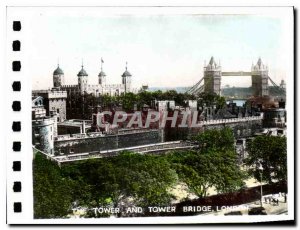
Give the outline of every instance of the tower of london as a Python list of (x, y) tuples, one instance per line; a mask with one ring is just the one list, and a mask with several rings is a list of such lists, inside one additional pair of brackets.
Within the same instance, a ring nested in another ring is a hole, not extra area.
[(78, 93), (82, 95), (86, 93), (91, 94), (95, 96), (104, 95), (117, 96), (121, 95), (125, 93), (132, 92), (134, 91), (131, 85), (131, 79), (132, 75), (127, 68), (127, 61), (126, 64), (125, 70), (121, 77), (121, 84), (106, 84), (106, 75), (103, 69), (103, 61), (101, 61), (101, 70), (98, 76), (98, 84), (93, 85), (89, 83), (89, 77), (87, 72), (84, 68), (83, 63), (80, 70), (77, 75), (78, 85), (65, 85), (64, 78), (64, 74), (63, 70), (59, 66), (54, 70), (53, 75), (53, 85), (55, 89), (63, 91), (67, 91), (68, 95), (71, 94)]

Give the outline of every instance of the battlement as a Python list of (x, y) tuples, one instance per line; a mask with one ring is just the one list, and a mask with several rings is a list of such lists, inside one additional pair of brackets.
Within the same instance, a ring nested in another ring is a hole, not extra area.
[(235, 123), (251, 121), (259, 120), (263, 120), (263, 113), (262, 113), (258, 116), (253, 116), (238, 118), (222, 119), (211, 120), (205, 121), (200, 122), (200, 124), (205, 125), (224, 124)]
[(65, 91), (51, 91), (49, 94), (48, 98), (52, 98), (50, 99), (57, 98), (67, 98), (67, 92)]
[(60, 88), (76, 89), (75, 88), (77, 89), (78, 87), (78, 85), (64, 85)]
[(33, 94), (36, 95), (42, 95), (43, 97), (51, 99), (56, 98), (67, 98), (67, 92), (62, 90), (56, 90), (52, 89), (50, 90), (37, 90), (33, 91)]
[(33, 90), (32, 93), (33, 95), (46, 94), (50, 91), (52, 91), (50, 89), (48, 90)]
[(107, 84), (104, 86), (111, 88), (119, 88), (125, 86), (122, 84)]

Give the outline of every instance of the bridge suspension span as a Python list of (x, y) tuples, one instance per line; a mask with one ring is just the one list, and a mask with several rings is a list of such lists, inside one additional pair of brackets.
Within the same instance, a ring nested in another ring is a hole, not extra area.
[[(270, 81), (276, 92), (284, 95), (285, 91), (284, 87), (279, 86), (269, 77), (268, 72), (268, 66), (264, 65), (260, 57), (255, 65), (252, 64), (251, 71), (238, 71), (222, 72), (220, 64), (215, 63), (213, 56), (211, 58), (208, 65), (204, 67), (204, 76), (194, 85), (187, 90), (186, 93), (196, 95), (202, 92), (213, 93), (220, 95), (221, 91), (221, 77), (228, 76), (251, 76), (252, 82), (252, 88), (253, 96), (265, 96), (269, 95), (269, 88), (268, 81)], [(200, 83), (204, 82), (204, 84)]]
[[(187, 90), (186, 93), (190, 94), (197, 95), (202, 92), (204, 92), (204, 84), (201, 85), (201, 84), (203, 81), (204, 77), (202, 77), (198, 82)], [(268, 76), (268, 80), (270, 81), (272, 86), (273, 86), (277, 93), (284, 94), (286, 93), (286, 89), (279, 86), (274, 82), (270, 76)], [(229, 75), (226, 71), (226, 75), (223, 75), (223, 72), (222, 75), (223, 76), (247, 76), (243, 73), (245, 72), (235, 72), (235, 74), (233, 75)], [(240, 73), (241, 73), (241, 75), (237, 75)]]
[(286, 92), (285, 88), (283, 88), (279, 86), (268, 76), (268, 80), (269, 79), (271, 83), (274, 87), (277, 92), (278, 93), (283, 94), (287, 93)]
[(202, 82), (204, 78), (203, 76), (197, 83), (186, 91), (186, 93), (190, 94), (194, 94), (194, 95), (203, 91), (204, 89), (204, 85), (201, 85)]

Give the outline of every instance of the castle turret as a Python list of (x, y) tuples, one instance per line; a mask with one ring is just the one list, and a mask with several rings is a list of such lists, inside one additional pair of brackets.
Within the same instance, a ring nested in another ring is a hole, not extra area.
[(216, 63), (213, 57), (211, 57), (211, 58), (208, 65), (204, 67), (204, 92), (211, 94), (215, 93), (218, 95), (220, 95), (221, 89), (221, 66)]
[(64, 86), (64, 74), (63, 70), (59, 67), (59, 63), (58, 66), (54, 72), (53, 73), (53, 86), (56, 88), (60, 88), (63, 84)]
[(122, 75), (122, 84), (124, 85), (125, 93), (130, 92), (131, 90), (131, 79), (132, 75), (130, 73), (127, 69), (127, 61), (126, 63), (126, 67), (125, 71)]
[(52, 119), (48, 117), (45, 117), (40, 119), (32, 121), (32, 141), (36, 148), (48, 154), (54, 155), (54, 124), (53, 119)]
[(50, 110), (50, 117), (53, 121), (53, 137), (57, 137), (58, 133), (58, 128), (57, 123), (59, 119), (58, 120), (58, 115), (56, 111), (52, 110), (51, 112)]
[(88, 75), (86, 71), (84, 69), (82, 64), (82, 68), (77, 75), (78, 77), (78, 86), (81, 93), (82, 95), (83, 93), (88, 91)]
[(252, 66), (251, 70), (252, 84), (252, 95), (255, 96), (267, 96), (269, 95), (268, 88), (268, 67), (265, 65), (263, 63), (261, 59), (262, 58), (259, 58), (257, 64), (253, 66)]
[(104, 62), (102, 58), (101, 59), (101, 71), (98, 75), (98, 83), (101, 85), (106, 85), (106, 75), (104, 71), (103, 70), (103, 64)]

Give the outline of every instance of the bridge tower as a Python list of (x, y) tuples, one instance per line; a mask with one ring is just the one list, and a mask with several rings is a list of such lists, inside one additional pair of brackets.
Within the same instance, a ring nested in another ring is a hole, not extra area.
[(267, 96), (269, 95), (268, 88), (268, 67), (265, 65), (263, 63), (260, 57), (256, 65), (252, 65), (251, 71), (252, 83), (252, 95), (255, 96)]
[(207, 93), (211, 94), (215, 93), (218, 95), (220, 95), (221, 89), (221, 66), (216, 63), (213, 57), (211, 57), (211, 58), (208, 65), (204, 67), (204, 92)]

